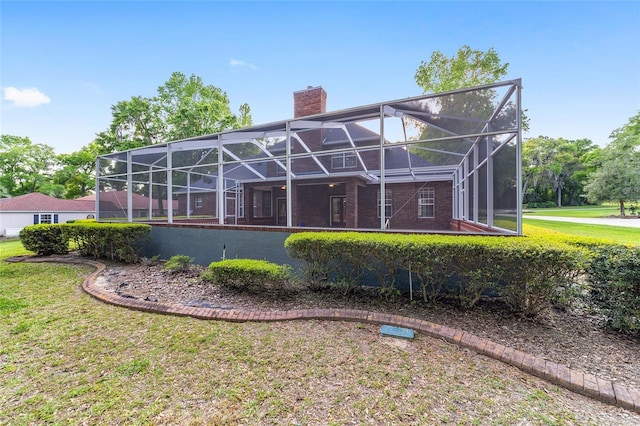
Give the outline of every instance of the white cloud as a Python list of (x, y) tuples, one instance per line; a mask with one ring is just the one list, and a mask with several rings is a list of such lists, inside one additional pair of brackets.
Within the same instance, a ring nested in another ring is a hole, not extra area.
[(231, 67), (247, 67), (253, 70), (257, 70), (256, 66), (250, 63), (246, 62), (242, 60), (231, 58), (233, 59), (230, 59), (229, 63)]
[(19, 107), (34, 107), (50, 103), (51, 99), (37, 88), (26, 88), (20, 89), (12, 86), (3, 88), (3, 99), (13, 103), (14, 106)]

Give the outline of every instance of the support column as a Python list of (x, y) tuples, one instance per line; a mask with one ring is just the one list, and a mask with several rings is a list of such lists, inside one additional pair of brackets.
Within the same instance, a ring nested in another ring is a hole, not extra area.
[(133, 222), (133, 208), (132, 203), (133, 205), (132, 189), (133, 183), (132, 172), (132, 152), (128, 150), (127, 155), (127, 222)]
[(96, 158), (96, 169), (95, 191), (96, 195), (95, 200), (95, 220), (98, 221), (100, 220), (100, 211), (99, 207), (100, 205), (99, 201), (100, 197), (100, 157)]
[(172, 155), (171, 144), (167, 144), (167, 194), (166, 198), (167, 202), (168, 223), (173, 223), (173, 214), (172, 191)]
[(293, 223), (292, 193), (293, 194), (292, 188), (291, 169), (292, 171), (291, 162), (291, 132), (290, 123), (288, 120), (286, 123), (286, 139), (285, 143), (286, 149), (286, 160), (285, 158), (286, 166), (286, 205), (287, 227), (291, 227)]
[(385, 193), (386, 195), (385, 174), (385, 159), (384, 140), (385, 142), (384, 133), (384, 107), (382, 104), (380, 107), (380, 154), (379, 152), (380, 160), (380, 195), (381, 199), (380, 208), (380, 229), (382, 230), (386, 229), (386, 223), (385, 210), (386, 200)]
[(216, 192), (216, 207), (218, 219), (218, 224), (224, 225), (225, 221), (225, 204), (224, 181), (224, 168), (223, 164), (224, 160), (223, 143), (221, 135), (218, 135), (218, 168)]

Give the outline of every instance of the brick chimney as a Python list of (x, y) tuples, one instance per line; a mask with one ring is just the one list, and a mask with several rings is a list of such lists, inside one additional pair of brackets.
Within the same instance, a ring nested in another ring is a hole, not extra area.
[(327, 95), (321, 86), (314, 87), (309, 86), (304, 90), (294, 92), (294, 118), (298, 118), (318, 114), (326, 113), (326, 101)]

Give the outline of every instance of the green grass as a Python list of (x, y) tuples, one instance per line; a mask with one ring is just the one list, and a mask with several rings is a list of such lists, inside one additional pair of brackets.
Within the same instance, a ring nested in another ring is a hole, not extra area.
[[(86, 267), (51, 264), (7, 263), (0, 259), (0, 292), (3, 309), (0, 319), (0, 424), (20, 425), (45, 424), (269, 424), (430, 424), (437, 420), (461, 424), (600, 424), (615, 413), (632, 416), (612, 407), (600, 410), (602, 418), (593, 415), (602, 405), (532, 377), (498, 362), (423, 336), (399, 346), (380, 336), (378, 326), (350, 323), (311, 321), (272, 323), (227, 323), (136, 312), (100, 303), (82, 292), (78, 286), (91, 269)], [(0, 242), (1, 258), (26, 253), (18, 242)]]
[(609, 239), (617, 243), (627, 245), (640, 246), (640, 228), (635, 228), (603, 225), (585, 224), (569, 222), (551, 221), (523, 218), (523, 223), (572, 235), (584, 236)]
[[(588, 218), (598, 218), (607, 217), (613, 215), (619, 215), (619, 209), (618, 205), (608, 204), (597, 206), (575, 206), (556, 208), (526, 209), (524, 214), (529, 215), (550, 216), (565, 217)], [(627, 210), (627, 215), (631, 212)]]

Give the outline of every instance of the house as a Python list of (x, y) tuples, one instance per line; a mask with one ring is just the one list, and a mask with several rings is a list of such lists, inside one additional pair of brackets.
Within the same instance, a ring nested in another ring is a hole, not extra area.
[[(99, 186), (107, 190), (127, 185), (131, 193), (155, 194), (167, 200), (166, 220), (168, 224), (188, 222), (233, 226), (339, 228), (411, 231), (521, 233), (520, 189), (521, 185), (521, 150), (520, 79), (442, 93), (424, 95), (326, 113), (327, 94), (322, 87), (311, 87), (294, 93), (294, 118), (286, 120), (104, 155), (98, 158), (96, 173)], [(132, 203), (126, 206), (128, 221), (143, 214)], [(110, 210), (99, 208), (98, 219), (110, 217)], [(154, 216), (150, 202), (146, 216)], [(109, 192), (100, 192), (98, 198), (108, 197)], [(417, 130), (409, 136), (412, 125)], [(393, 134), (393, 126), (401, 133)]]
[(63, 223), (69, 220), (95, 218), (95, 201), (61, 199), (38, 193), (31, 193), (19, 196), (0, 199), (0, 236), (11, 237), (17, 236), (23, 227), (34, 224), (55, 223)]
[[(294, 185), (293, 192), (297, 200), (293, 222), (295, 226), (376, 229), (380, 224), (380, 214), (373, 214), (378, 211), (381, 201), (379, 180), (367, 174), (369, 170), (380, 169), (380, 159), (377, 151), (367, 151), (366, 147), (380, 145), (380, 135), (356, 123), (347, 123), (343, 128), (332, 128), (299, 132), (298, 137), (305, 142), (294, 144), (294, 155), (310, 151), (317, 154), (316, 158), (306, 158), (293, 163), (292, 170), (301, 181), (306, 174), (310, 177)], [(431, 163), (405, 149), (387, 148), (385, 152), (385, 170), (398, 172), (393, 176), (396, 182), (387, 184), (385, 190), (386, 229), (414, 229), (449, 230), (452, 209), (451, 180), (415, 182), (409, 171), (413, 168), (431, 167)], [(262, 161), (250, 166), (241, 164), (225, 174), (226, 222), (241, 225), (286, 226), (287, 222), (285, 168)], [(217, 207), (217, 175), (208, 175), (190, 183), (188, 190), (191, 196), (187, 197), (187, 187), (177, 191), (179, 205), (177, 215), (187, 215), (216, 217)], [(326, 113), (326, 93), (321, 86), (294, 93), (294, 119)], [(267, 152), (247, 158), (254, 161), (285, 155), (285, 140), (267, 147)], [(248, 182), (255, 178), (255, 172), (269, 179), (268, 183), (246, 183), (236, 188), (232, 182)], [(314, 177), (323, 170), (333, 177)], [(340, 153), (322, 154), (337, 149), (348, 150)], [(362, 153), (349, 148), (365, 148)], [(403, 176), (407, 182), (401, 182)], [(236, 192), (240, 198), (236, 201)]]
[[(103, 219), (123, 218), (127, 217), (128, 196), (127, 191), (117, 190), (100, 193), (100, 204), (99, 208)], [(133, 218), (149, 218), (149, 211), (151, 211), (152, 217), (161, 216), (166, 216), (167, 206), (167, 201), (162, 199), (162, 210), (156, 198), (153, 199), (137, 193), (132, 193), (131, 198)], [(78, 198), (77, 200), (86, 201), (92, 201), (95, 206), (96, 194), (91, 194), (86, 196)], [(174, 208), (177, 208), (177, 202), (174, 202)]]

